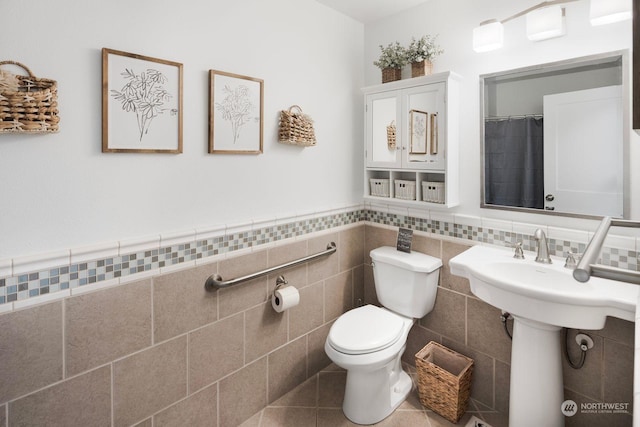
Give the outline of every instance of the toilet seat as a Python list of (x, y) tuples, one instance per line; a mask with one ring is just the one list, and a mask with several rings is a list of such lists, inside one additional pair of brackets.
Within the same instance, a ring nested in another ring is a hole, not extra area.
[(346, 312), (336, 320), (329, 332), (328, 342), (334, 349), (342, 353), (356, 355), (376, 352), (392, 346), (403, 334), (404, 321), (401, 317), (381, 308), (371, 305), (367, 305)]

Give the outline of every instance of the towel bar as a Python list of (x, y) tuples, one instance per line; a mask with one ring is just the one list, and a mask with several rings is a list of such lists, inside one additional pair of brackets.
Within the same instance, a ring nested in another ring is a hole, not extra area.
[(208, 291), (213, 291), (219, 289), (227, 288), (240, 283), (257, 278), (278, 270), (290, 267), (324, 256), (334, 253), (337, 250), (335, 242), (330, 242), (325, 251), (311, 255), (276, 266), (265, 269), (254, 273), (229, 280), (224, 281), (220, 275), (216, 274), (209, 276), (205, 283), (205, 289)]
[(614, 226), (634, 228), (640, 228), (640, 221), (636, 221), (616, 219), (609, 217), (603, 217), (591, 240), (588, 244), (584, 253), (573, 273), (574, 279), (580, 282), (587, 282), (592, 275), (597, 277), (637, 284), (640, 284), (640, 272), (610, 267), (599, 264), (594, 264), (600, 252), (610, 227)]

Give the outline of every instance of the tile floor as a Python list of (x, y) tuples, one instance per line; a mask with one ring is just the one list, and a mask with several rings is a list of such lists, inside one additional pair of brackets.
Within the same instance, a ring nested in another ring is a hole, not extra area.
[[(358, 426), (346, 418), (341, 410), (346, 376), (346, 372), (333, 364), (327, 368), (311, 378), (264, 409), (242, 424), (241, 427), (304, 427), (308, 426), (327, 427)], [(466, 426), (472, 415), (488, 423), (493, 427), (508, 427), (508, 420), (506, 415), (494, 411), (471, 399), (467, 412), (457, 424), (452, 423), (430, 410), (426, 409), (420, 404), (417, 390), (415, 386), (408, 398), (391, 416), (380, 422), (375, 426), (394, 427), (435, 427)], [(405, 364), (405, 369), (414, 379), (414, 385), (416, 384), (414, 367)]]

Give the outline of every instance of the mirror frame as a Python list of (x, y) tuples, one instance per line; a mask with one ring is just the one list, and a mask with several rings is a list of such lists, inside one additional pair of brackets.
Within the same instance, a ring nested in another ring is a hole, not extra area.
[(479, 120), (480, 124), (480, 172), (481, 176), (480, 183), (480, 207), (484, 209), (493, 209), (518, 212), (591, 219), (600, 219), (604, 216), (554, 211), (541, 209), (489, 204), (485, 204), (485, 146), (484, 142), (485, 134), (485, 79), (511, 74), (540, 72), (567, 69), (586, 62), (595, 62), (615, 57), (621, 57), (623, 96), (623, 198), (623, 217), (628, 219), (630, 215), (630, 155), (631, 101), (630, 63), (629, 61), (630, 53), (628, 49), (624, 49), (604, 53), (572, 58), (564, 60), (483, 74), (479, 76), (480, 102)]

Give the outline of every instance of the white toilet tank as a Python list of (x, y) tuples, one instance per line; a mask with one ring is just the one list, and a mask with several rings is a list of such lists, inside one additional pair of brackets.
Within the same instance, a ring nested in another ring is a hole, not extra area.
[(393, 247), (385, 246), (373, 250), (369, 253), (373, 261), (373, 267), (375, 286), (378, 299), (381, 304), (392, 311), (405, 316), (415, 318), (422, 318), (433, 309), (436, 297), (439, 274), (442, 263), (440, 259), (418, 252), (404, 253)]

